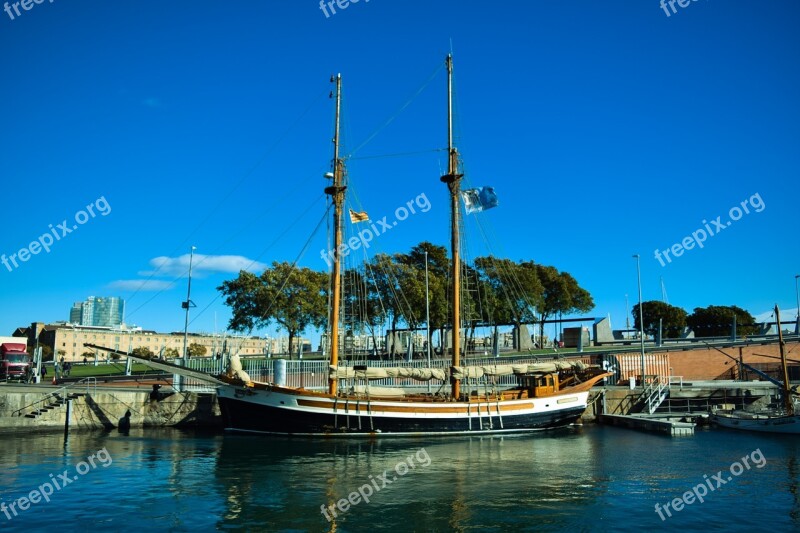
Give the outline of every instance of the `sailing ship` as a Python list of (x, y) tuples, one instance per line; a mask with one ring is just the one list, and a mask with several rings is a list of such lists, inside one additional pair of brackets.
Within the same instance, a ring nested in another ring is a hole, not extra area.
[(718, 410), (712, 413), (711, 421), (721, 427), (750, 431), (771, 433), (800, 434), (800, 410), (796, 404), (793, 391), (790, 386), (785, 351), (785, 345), (781, 328), (780, 311), (776, 304), (775, 313), (779, 339), (779, 345), (783, 382), (778, 382), (768, 377), (767, 378), (781, 387), (782, 406), (775, 408), (757, 411), (735, 410)]
[[(459, 245), (460, 192), (459, 153), (453, 143), (452, 98), (452, 56), (446, 58), (448, 105), (448, 172), (440, 179), (448, 186), (450, 211), (452, 300), (451, 307), (451, 367), (422, 369), (401, 367), (383, 368), (339, 365), (341, 278), (342, 221), (345, 195), (345, 164), (339, 153), (339, 132), (342, 75), (335, 76), (336, 114), (332, 173), (326, 175), (333, 183), (324, 190), (333, 203), (334, 235), (328, 334), (330, 357), (328, 388), (324, 392), (254, 381), (242, 370), (238, 357), (234, 356), (228, 372), (218, 377), (217, 394), (226, 429), (231, 431), (314, 436), (439, 435), (520, 432), (566, 426), (576, 421), (586, 409), (591, 388), (610, 374), (579, 362), (561, 362), (475, 366), (461, 366), (460, 311), (461, 261)], [(387, 378), (450, 381), (449, 393), (426, 393), (386, 387), (371, 387), (368, 381)], [(460, 387), (463, 379), (516, 374), (518, 386), (507, 390), (464, 393)]]

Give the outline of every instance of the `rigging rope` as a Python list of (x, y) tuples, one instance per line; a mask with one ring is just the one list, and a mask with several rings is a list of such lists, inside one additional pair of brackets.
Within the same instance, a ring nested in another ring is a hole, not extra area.
[(445, 63), (440, 63), (434, 71), (418, 90), (402, 105), (398, 111), (391, 116), (364, 141), (345, 157), (350, 158), (361, 150), (365, 146), (371, 142), (378, 134), (395, 120), (427, 87), (444, 67)]
[[(307, 240), (297, 256), (290, 266), (291, 268), (289, 272), (278, 291), (279, 292), (283, 291), (288, 282), (291, 278), (299, 262), (305, 254), (313, 239), (325, 220), (328, 218), (330, 210), (330, 205), (323, 216), (317, 224), (314, 230)], [(256, 322), (263, 321), (266, 316), (268, 316), (274, 305), (275, 301), (275, 299), (265, 311), (264, 311)], [(254, 325), (250, 327), (245, 337), (249, 337), (255, 328), (255, 321)], [(237, 353), (244, 340), (242, 338), (236, 348)], [(289, 348), (291, 351), (291, 346)]]
[[(272, 145), (263, 152), (261, 156), (242, 176), (239, 180), (217, 204), (215, 207), (210, 210), (205, 218), (199, 223), (194, 228), (181, 243), (176, 246), (169, 254), (169, 257), (179, 252), (196, 232), (208, 222), (233, 194), (256, 170), (267, 158), (288, 136), (317, 103), (321, 96), (327, 95), (327, 90), (316, 96), (309, 105), (301, 114), (278, 138)], [(138, 293), (142, 291), (146, 284), (154, 278), (164, 267), (163, 263), (155, 269), (127, 299), (130, 303)], [(128, 314), (129, 317), (134, 314), (154, 298), (151, 298)], [(158, 295), (166, 289), (162, 289), (155, 294)], [(286, 197), (297, 189), (288, 192)], [(176, 280), (181, 278), (184, 276), (179, 276)], [(188, 273), (188, 268), (184, 273)]]

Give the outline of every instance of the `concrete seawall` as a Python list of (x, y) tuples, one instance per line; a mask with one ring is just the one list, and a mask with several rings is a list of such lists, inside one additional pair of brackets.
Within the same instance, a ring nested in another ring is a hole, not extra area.
[(151, 399), (150, 392), (99, 387), (95, 389), (76, 388), (65, 391), (56, 387), (12, 386), (0, 386), (0, 433), (24, 433), (42, 431), (63, 431), (67, 421), (67, 401), (71, 401), (69, 412), (69, 429), (111, 429), (117, 427), (128, 410), (131, 414), (130, 427), (164, 427), (168, 426), (222, 428), (222, 421), (218, 405), (213, 394), (161, 392), (156, 399)]

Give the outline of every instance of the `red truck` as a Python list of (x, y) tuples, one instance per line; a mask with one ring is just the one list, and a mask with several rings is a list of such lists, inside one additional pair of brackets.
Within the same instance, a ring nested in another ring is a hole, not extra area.
[(28, 381), (31, 370), (31, 359), (29, 355), (26, 351), (26, 344), (18, 343), (4, 343), (0, 345), (0, 380), (10, 381), (8, 380)]

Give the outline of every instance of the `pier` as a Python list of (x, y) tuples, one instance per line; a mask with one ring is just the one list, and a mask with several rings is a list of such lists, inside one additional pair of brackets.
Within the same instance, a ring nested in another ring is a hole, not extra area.
[(726, 409), (753, 407), (759, 405), (766, 405), (774, 401), (779, 391), (777, 387), (769, 382), (757, 381), (742, 382), (725, 380), (683, 382), (655, 377), (645, 388), (615, 387), (605, 387), (596, 403), (595, 415), (598, 422), (619, 427), (678, 436), (692, 435), (698, 422), (703, 423), (714, 408)]
[(696, 424), (692, 422), (678, 421), (670, 419), (659, 418), (655, 418), (645, 415), (603, 415), (600, 419), (601, 423), (614, 426), (621, 427), (643, 431), (667, 434), (671, 436), (690, 436), (694, 434)]

